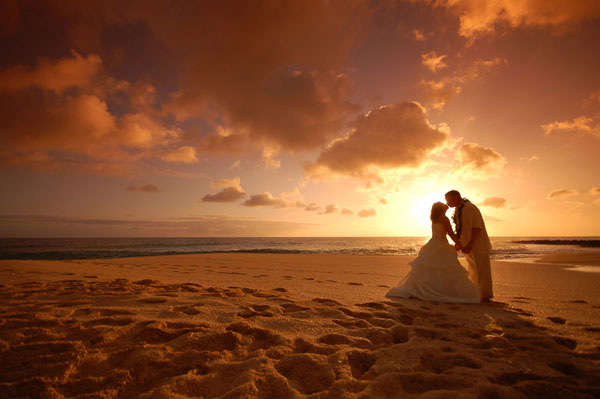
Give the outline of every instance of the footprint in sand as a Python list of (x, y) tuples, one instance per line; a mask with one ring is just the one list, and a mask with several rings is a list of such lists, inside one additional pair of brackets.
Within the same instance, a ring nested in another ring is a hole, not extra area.
[(374, 316), (370, 313), (366, 312), (357, 312), (347, 308), (343, 307), (339, 307), (338, 310), (350, 317), (356, 318), (359, 319), (369, 319), (373, 317)]
[(267, 310), (271, 309), (269, 305), (250, 305), (249, 307), (237, 313), (238, 316), (246, 319), (256, 317), (273, 317), (273, 313), (272, 313)]
[(144, 302), (150, 304), (158, 304), (167, 302), (167, 299), (161, 298), (143, 298), (138, 300), (141, 302)]
[(284, 309), (284, 313), (292, 313), (310, 310), (310, 308), (298, 305), (293, 303), (288, 303), (290, 304), (281, 304), (280, 306)]
[(361, 328), (365, 328), (369, 327), (369, 323), (363, 320), (356, 320), (338, 319), (334, 319), (333, 322), (345, 328), (350, 329)]
[(565, 375), (572, 377), (582, 377), (586, 374), (582, 370), (573, 364), (569, 362), (563, 361), (556, 361), (548, 364), (549, 367)]
[(315, 279), (311, 277), (306, 277), (308, 278), (304, 278), (304, 280), (309, 280), (310, 281), (315, 280)]
[(539, 380), (544, 379), (539, 375), (531, 373), (519, 372), (506, 372), (508, 373), (503, 373), (494, 377), (489, 378), (491, 382), (501, 385), (506, 386), (510, 386), (524, 381)]
[(100, 309), (99, 312), (101, 316), (111, 316), (130, 315), (134, 315), (134, 313), (130, 311), (125, 310), (111, 309)]
[(421, 365), (426, 368), (438, 374), (445, 372), (445, 371), (454, 367), (463, 367), (473, 369), (480, 369), (481, 365), (469, 357), (461, 354), (447, 354), (443, 355), (431, 354), (426, 354), (421, 357)]
[(135, 334), (133, 338), (137, 342), (143, 342), (151, 344), (159, 344), (170, 341), (178, 337), (180, 334), (168, 332), (159, 328), (151, 327), (143, 327), (140, 331)]
[(256, 304), (254, 305), (250, 305), (249, 307), (255, 311), (260, 312), (265, 311), (271, 308), (270, 307), (269, 305), (262, 305)]
[(312, 301), (322, 304), (332, 306), (341, 306), (341, 303), (338, 302), (334, 300), (326, 298), (313, 298)]
[(365, 302), (367, 303), (357, 304), (357, 306), (365, 307), (378, 310), (382, 310), (385, 309), (385, 305), (381, 303), (377, 302)]
[(136, 285), (141, 285), (145, 286), (159, 284), (159, 281), (150, 279), (145, 279), (143, 280), (139, 280), (132, 283)]
[(324, 391), (330, 387), (335, 381), (336, 377), (334, 371), (327, 363), (327, 357), (320, 355), (304, 353), (291, 355), (281, 360), (274, 368), (289, 381), (290, 385), (305, 395), (309, 395)]
[(577, 341), (574, 340), (569, 338), (557, 336), (553, 337), (553, 338), (556, 343), (569, 349), (575, 349), (577, 346)]
[(351, 370), (351, 373), (354, 378), (359, 379), (366, 373), (370, 370), (371, 367), (375, 364), (376, 358), (373, 353), (368, 351), (363, 351), (355, 350), (346, 353)]
[(563, 318), (559, 317), (547, 317), (547, 319), (556, 324), (565, 324), (566, 322), (567, 321)]
[(390, 288), (390, 286), (386, 285), (377, 285), (377, 287), (384, 288)]
[(509, 312), (517, 314), (521, 316), (532, 316), (532, 314), (520, 308), (516, 307), (512, 307), (507, 309), (505, 309)]
[(348, 285), (356, 286), (360, 286), (364, 285), (362, 283), (354, 282), (349, 282)]
[(91, 309), (87, 308), (83, 308), (85, 309), (77, 309), (72, 315), (73, 317), (88, 316), (90, 313), (91, 315)]
[(83, 323), (83, 327), (98, 326), (125, 326), (131, 324), (134, 320), (131, 318), (116, 318), (107, 317), (88, 321)]
[(177, 306), (179, 307), (174, 307), (173, 310), (177, 312), (183, 313), (190, 316), (196, 315), (200, 313), (200, 311), (191, 306)]

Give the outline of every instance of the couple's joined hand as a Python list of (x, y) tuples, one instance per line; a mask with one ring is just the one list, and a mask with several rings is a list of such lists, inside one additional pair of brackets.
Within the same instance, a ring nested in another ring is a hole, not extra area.
[(466, 254), (470, 253), (472, 249), (471, 245), (466, 245), (468, 246), (463, 247), (459, 244), (455, 244), (454, 247), (457, 252), (460, 251), (461, 251)]

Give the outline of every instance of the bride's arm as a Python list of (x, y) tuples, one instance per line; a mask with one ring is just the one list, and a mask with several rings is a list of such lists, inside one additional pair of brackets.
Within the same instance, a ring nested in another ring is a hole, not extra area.
[(460, 243), (459, 239), (452, 229), (450, 222), (448, 218), (444, 216), (442, 219), (442, 223), (445, 228), (446, 232), (450, 237), (456, 244), (460, 245)]

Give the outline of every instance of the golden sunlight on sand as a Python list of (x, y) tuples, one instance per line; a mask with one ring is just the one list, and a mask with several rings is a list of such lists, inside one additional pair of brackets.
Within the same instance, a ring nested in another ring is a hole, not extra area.
[[(385, 300), (383, 294), (407, 269), (407, 257), (259, 255), (210, 254), (200, 255), (82, 261), (0, 261), (2, 279), (0, 309), (0, 397), (13, 398), (309, 398), (500, 398), (561, 397), (593, 398), (599, 395), (600, 326), (599, 321), (598, 274), (585, 277), (560, 267), (494, 262), (499, 303), (484, 305), (441, 304), (412, 300)], [(557, 284), (546, 298), (549, 284)]]

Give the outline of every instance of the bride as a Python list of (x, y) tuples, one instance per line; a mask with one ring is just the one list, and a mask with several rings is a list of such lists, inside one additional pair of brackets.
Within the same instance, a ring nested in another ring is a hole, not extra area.
[(467, 277), (467, 273), (458, 260), (455, 248), (448, 243), (446, 235), (450, 236), (455, 243), (459, 243), (458, 237), (454, 234), (449, 219), (444, 215), (449, 206), (440, 202), (435, 202), (431, 208), (432, 237), (420, 250), (416, 259), (409, 263), (413, 269), (400, 281), (399, 285), (391, 289), (385, 296), (389, 297), (416, 298), (424, 300), (452, 303), (476, 303), (480, 301), (478, 289)]

